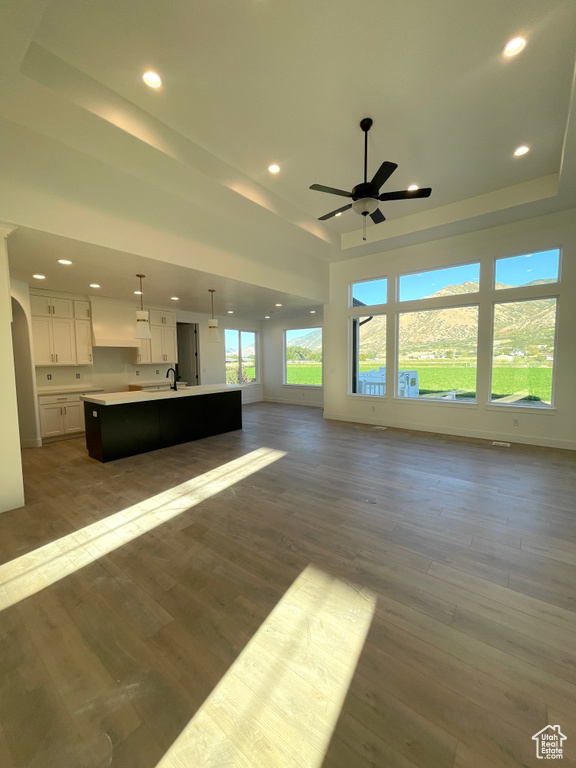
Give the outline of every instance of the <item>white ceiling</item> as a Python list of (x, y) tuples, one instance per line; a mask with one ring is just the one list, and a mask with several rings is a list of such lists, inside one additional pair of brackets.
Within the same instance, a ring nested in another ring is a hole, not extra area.
[[(101, 163), (106, 172), (121, 171), (140, 183), (143, 197), (153, 189), (170, 202), (170, 212), (145, 214), (153, 227), (217, 248), (253, 250), (287, 263), (295, 253), (326, 263), (576, 205), (576, 127), (574, 77), (576, 45), (576, 4), (571, 0), (409, 0), (314, 0), (171, 0), (170, 4), (149, 0), (19, 0), (2, 21), (0, 114), (30, 140), (37, 135), (59, 143), (65, 167), (59, 182), (73, 200), (74, 184), (65, 160), (81, 154)], [(84, 236), (58, 241), (58, 228), (7, 218), (22, 228), (9, 239), (11, 271), (17, 278), (29, 280), (30, 270), (54, 273), (54, 256), (70, 246), (78, 263), (62, 277), (62, 289), (86, 292), (86, 280), (108, 283), (107, 295), (123, 296), (144, 254), (127, 240), (120, 252)], [(360, 218), (351, 211), (323, 223), (316, 218), (346, 203), (345, 199), (309, 190), (312, 182), (349, 190), (363, 179), (363, 135), (358, 122), (368, 115), (375, 121), (369, 136), (369, 177), (385, 159), (399, 166), (382, 191), (402, 189), (413, 183), (434, 188), (430, 199), (381, 203), (387, 222), (368, 226), (366, 244), (361, 240)], [(207, 285), (212, 281), (210, 261), (179, 260), (177, 268), (147, 264), (157, 296), (180, 295), (182, 308), (205, 310)], [(313, 308), (318, 300), (304, 291), (255, 290), (253, 277), (232, 280), (220, 271), (215, 288), (244, 313), (257, 318), (278, 300), (295, 310)], [(93, 180), (89, 203), (95, 210), (111, 207), (115, 189), (105, 186), (104, 177)], [(50, 172), (31, 151), (29, 167), (16, 169), (39, 188), (46, 189)], [(520, 33), (527, 38), (526, 50), (511, 60), (502, 56), (506, 41)], [(140, 75), (151, 68), (162, 76), (163, 87), (155, 91), (144, 86)], [(531, 146), (528, 156), (513, 158), (513, 150), (522, 143)], [(282, 167), (275, 177), (266, 170), (273, 161)], [(96, 276), (105, 263), (106, 279)]]

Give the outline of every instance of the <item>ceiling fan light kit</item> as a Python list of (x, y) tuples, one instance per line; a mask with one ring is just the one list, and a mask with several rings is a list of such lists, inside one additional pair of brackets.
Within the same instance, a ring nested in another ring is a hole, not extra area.
[(327, 220), (351, 208), (356, 213), (363, 216), (363, 240), (366, 240), (366, 217), (369, 216), (376, 225), (386, 220), (378, 206), (378, 202), (383, 201), (430, 197), (431, 188), (411, 189), (380, 194), (380, 189), (389, 178), (398, 166), (394, 163), (386, 161), (381, 164), (371, 181), (367, 181), (367, 165), (368, 133), (374, 122), (371, 118), (365, 118), (360, 121), (360, 126), (365, 136), (364, 159), (364, 181), (353, 188), (351, 192), (316, 184), (311, 185), (310, 189), (344, 197), (351, 198), (353, 202), (320, 217), (319, 220)]

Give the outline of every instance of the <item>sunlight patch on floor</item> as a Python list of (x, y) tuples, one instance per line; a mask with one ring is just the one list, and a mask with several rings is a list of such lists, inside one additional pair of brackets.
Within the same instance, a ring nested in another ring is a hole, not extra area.
[(376, 604), (376, 593), (339, 579), (313, 566), (308, 566), (288, 590), (156, 768), (221, 768), (226, 765), (240, 768), (320, 768), (327, 750), (369, 629)]
[(250, 453), (85, 527), (0, 566), (0, 610), (7, 608), (53, 584), (96, 560), (181, 514), (192, 507), (230, 487), (285, 456), (286, 452), (265, 448), (260, 448)]

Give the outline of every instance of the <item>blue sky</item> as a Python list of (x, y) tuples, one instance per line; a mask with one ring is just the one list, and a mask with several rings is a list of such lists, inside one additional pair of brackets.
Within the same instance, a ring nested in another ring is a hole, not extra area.
[(533, 281), (554, 278), (558, 279), (559, 251), (556, 249), (548, 251), (503, 259), (496, 261), (496, 282), (514, 286), (519, 286)]
[(286, 339), (287, 343), (291, 342), (295, 339), (306, 335), (314, 331), (321, 330), (317, 327), (313, 327), (305, 329), (286, 330)]
[[(238, 352), (238, 330), (225, 329), (225, 345), (227, 351), (234, 352)], [(251, 350), (254, 345), (255, 337), (253, 332), (241, 332), (241, 343), (244, 350), (250, 349)]]
[[(500, 259), (496, 260), (496, 282), (512, 286), (520, 286), (533, 281), (558, 277), (559, 251), (555, 249), (548, 251)], [(467, 281), (479, 283), (479, 263), (400, 276), (400, 301), (414, 300), (429, 296), (447, 286), (460, 284)], [(381, 304), (386, 303), (387, 279), (381, 279), (354, 284), (353, 289), (353, 296), (367, 305)]]

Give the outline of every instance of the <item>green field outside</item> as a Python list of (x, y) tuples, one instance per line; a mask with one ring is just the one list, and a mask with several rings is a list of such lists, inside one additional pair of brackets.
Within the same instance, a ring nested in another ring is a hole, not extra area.
[[(493, 397), (519, 394), (528, 395), (550, 403), (552, 379), (552, 368), (536, 367), (535, 368), (503, 366), (493, 368)], [(442, 392), (454, 390), (474, 394), (476, 385), (476, 367), (450, 364), (440, 365), (437, 360), (424, 363), (418, 360), (418, 365), (414, 365), (414, 361), (407, 361), (400, 366), (400, 370), (418, 370), (420, 390), (431, 392)], [(287, 365), (287, 383), (306, 385), (322, 385), (322, 365), (310, 363), (304, 364)], [(379, 368), (379, 362), (360, 364), (361, 372)]]

